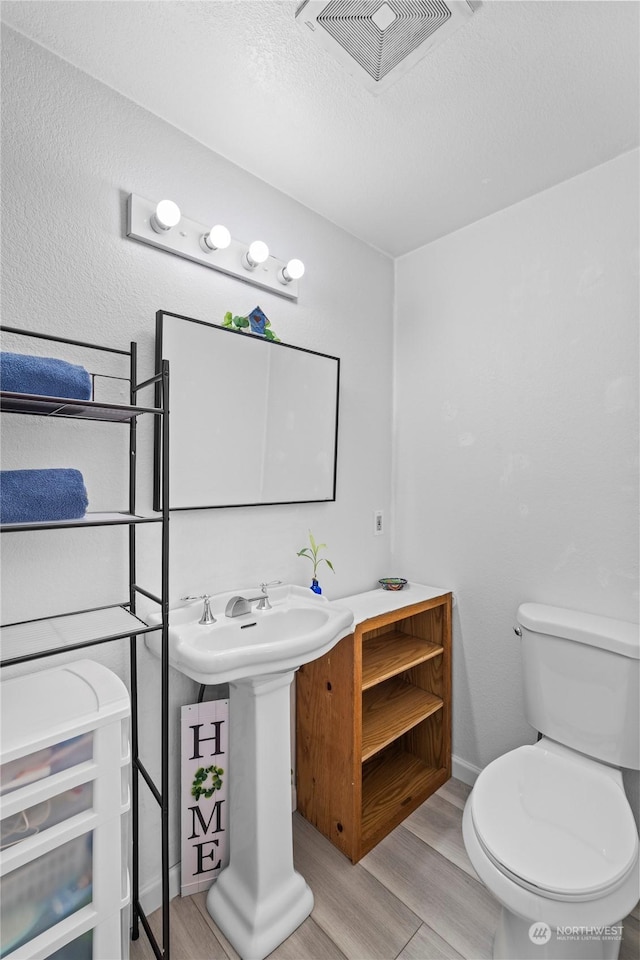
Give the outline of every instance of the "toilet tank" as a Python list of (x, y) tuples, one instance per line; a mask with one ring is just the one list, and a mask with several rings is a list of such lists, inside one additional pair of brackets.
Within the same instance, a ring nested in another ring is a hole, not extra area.
[(524, 603), (519, 607), (517, 617), (522, 639), (524, 710), (528, 723), (545, 736), (594, 758), (619, 767), (640, 769), (640, 641), (638, 624), (535, 603)]

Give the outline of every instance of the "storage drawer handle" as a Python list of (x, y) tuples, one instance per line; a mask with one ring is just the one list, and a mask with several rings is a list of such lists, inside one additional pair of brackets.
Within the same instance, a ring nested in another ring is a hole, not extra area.
[(126, 868), (125, 873), (123, 878), (124, 882), (123, 884), (124, 888), (123, 894), (121, 900), (121, 909), (125, 908), (129, 904), (131, 892), (129, 872)]

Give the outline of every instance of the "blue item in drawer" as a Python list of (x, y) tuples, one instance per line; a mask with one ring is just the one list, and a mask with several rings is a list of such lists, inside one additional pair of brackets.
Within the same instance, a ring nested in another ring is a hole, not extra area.
[(92, 833), (87, 833), (58, 847), (3, 876), (0, 885), (0, 958), (6, 955), (92, 902), (93, 859), (92, 854)]
[(47, 960), (93, 960), (93, 931), (89, 930), (84, 934), (62, 947), (50, 955)]

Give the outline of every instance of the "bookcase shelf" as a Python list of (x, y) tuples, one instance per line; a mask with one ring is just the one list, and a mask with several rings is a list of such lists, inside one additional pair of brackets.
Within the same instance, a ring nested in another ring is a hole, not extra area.
[(443, 700), (397, 677), (367, 690), (362, 696), (362, 759), (363, 763), (375, 754), (443, 706)]
[(443, 646), (397, 631), (392, 631), (387, 634), (367, 641), (363, 646), (362, 655), (362, 691), (411, 667), (443, 653)]

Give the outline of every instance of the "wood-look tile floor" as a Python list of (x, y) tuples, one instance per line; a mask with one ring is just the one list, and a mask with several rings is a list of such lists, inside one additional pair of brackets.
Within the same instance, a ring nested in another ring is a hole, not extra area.
[[(315, 903), (311, 916), (271, 954), (269, 960), (483, 960), (491, 957), (493, 936), (500, 906), (478, 880), (465, 851), (462, 835), (462, 810), (470, 788), (453, 778), (357, 864), (353, 865), (301, 816), (294, 813), (294, 856), (296, 869), (304, 876), (314, 893)], [(186, 898), (175, 898), (171, 904), (171, 960), (238, 960), (237, 953), (206, 912), (205, 892)], [(637, 907), (627, 919), (619, 960), (637, 960), (640, 956), (640, 918)], [(138, 941), (131, 944), (131, 960), (153, 960), (154, 956), (143, 930)], [(149, 918), (156, 936), (160, 936), (160, 912)]]

